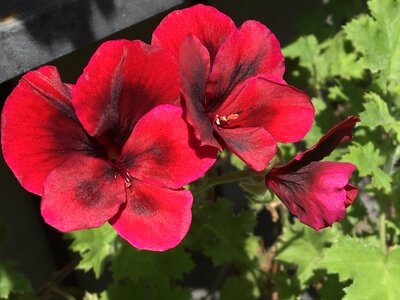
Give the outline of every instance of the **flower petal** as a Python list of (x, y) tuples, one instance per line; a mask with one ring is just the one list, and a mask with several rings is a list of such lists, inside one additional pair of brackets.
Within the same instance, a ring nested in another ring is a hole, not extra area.
[(309, 149), (299, 154), (293, 159), (289, 162), (283, 166), (278, 167), (287, 170), (291, 170), (300, 168), (304, 166), (313, 161), (319, 161), (330, 154), (333, 150), (341, 144), (350, 141), (352, 138), (352, 131), (356, 123), (360, 121), (359, 117), (354, 116), (350, 116), (332, 128), (324, 135), (321, 138), (318, 142)]
[(213, 135), (213, 127), (205, 112), (205, 87), (210, 71), (210, 61), (208, 52), (198, 39), (190, 33), (182, 43), (181, 54), (179, 58), (179, 64), (181, 83), (181, 93), (184, 101), (185, 113), (187, 121), (192, 126), (196, 136), (202, 145), (210, 145), (218, 148), (220, 147), (218, 142)]
[(197, 179), (203, 175), (213, 164), (216, 160), (217, 152), (215, 148), (207, 146), (200, 147), (198, 142), (182, 117), (182, 109), (172, 105), (160, 105), (153, 109), (138, 121), (130, 137), (122, 150), (121, 160), (127, 167), (132, 176), (151, 184), (172, 188), (180, 188), (184, 185)]
[(82, 229), (98, 227), (111, 218), (116, 215), (121, 205), (126, 201), (125, 184), (121, 177), (116, 175), (116, 173), (110, 165), (104, 160), (82, 155), (74, 155), (50, 173), (45, 183), (44, 191), (41, 203), (41, 212), (43, 217), (48, 224), (64, 232)]
[(263, 171), (267, 165), (276, 153), (276, 143), (273, 137), (263, 128), (220, 128), (218, 132), (228, 148), (235, 154), (256, 171)]
[(69, 157), (72, 153), (79, 152), (89, 153), (94, 151), (88, 136), (82, 128), (75, 114), (70, 101), (70, 87), (62, 82), (55, 67), (46, 66), (34, 71), (30, 72), (23, 76), (18, 84), (7, 99), (3, 108), (1, 132), (3, 156), (23, 187), (29, 191), (39, 195), (42, 194), (44, 181), (50, 172)]
[(191, 33), (197, 37), (208, 50), (212, 62), (220, 46), (225, 40), (230, 33), (236, 29), (234, 22), (227, 16), (211, 6), (196, 5), (189, 8), (174, 11), (165, 17), (154, 31), (152, 39), (152, 44), (168, 49), (178, 58), (181, 44), (188, 34)]
[(239, 29), (232, 33), (226, 41), (221, 46), (217, 54), (213, 65), (209, 83), (207, 87), (207, 97), (212, 98), (218, 101), (225, 98), (232, 89), (239, 83), (250, 77), (261, 74), (273, 75), (282, 79), (284, 72), (284, 60), (279, 43), (274, 34), (266, 27), (262, 24), (256, 21), (245, 21)]
[(179, 91), (178, 68), (177, 60), (167, 51), (154, 46), (147, 45), (140, 41), (115, 40), (103, 43), (92, 57), (83, 74), (78, 80), (73, 92), (73, 103), (79, 119), (89, 134), (99, 139), (105, 144), (114, 144), (120, 149), (129, 136), (137, 120), (148, 111), (157, 105), (166, 103), (179, 104)]
[(335, 222), (343, 219), (345, 215), (345, 209), (354, 199), (357, 194), (353, 186), (348, 184), (349, 179), (352, 173), (356, 168), (353, 164), (336, 162), (313, 162), (297, 170), (288, 173), (279, 168), (274, 168), (266, 177), (266, 184), (278, 197), (282, 201), (292, 214), (298, 216), (300, 221), (317, 230), (330, 226)]
[(346, 191), (346, 198), (345, 205), (346, 207), (350, 206), (356, 197), (358, 193), (358, 189), (353, 185), (351, 184), (347, 184), (344, 188)]
[(215, 112), (220, 116), (228, 116), (232, 114), (238, 114), (238, 118), (229, 122), (229, 126), (234, 127), (238, 126), (243, 127), (263, 127), (272, 135), (277, 142), (295, 142), (303, 138), (311, 127), (313, 120), (315, 110), (308, 96), (302, 92), (293, 87), (268, 80), (264, 76), (251, 78), (235, 88), (234, 90)]
[(164, 251), (174, 247), (180, 243), (187, 233), (191, 223), (191, 208), (193, 199), (191, 193), (186, 190), (172, 190), (149, 185), (140, 181), (134, 181), (132, 187), (128, 192), (128, 201), (125, 209), (110, 222), (120, 235), (136, 248), (157, 251)]

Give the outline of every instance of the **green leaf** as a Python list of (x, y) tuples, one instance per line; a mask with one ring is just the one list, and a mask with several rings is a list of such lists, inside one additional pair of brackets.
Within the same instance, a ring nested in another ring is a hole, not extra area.
[(173, 249), (163, 252), (154, 252), (134, 249), (130, 244), (123, 242), (122, 246), (114, 255), (111, 269), (115, 280), (121, 280), (127, 278), (134, 282), (137, 282), (142, 279), (147, 279), (151, 281), (155, 281), (157, 280), (166, 284), (171, 280), (181, 280), (184, 274), (190, 272), (194, 266), (194, 264), (189, 254), (185, 251), (183, 247), (179, 246)]
[(344, 33), (341, 31), (331, 39), (327, 40), (323, 45), (323, 59), (327, 66), (327, 70), (329, 77), (333, 77), (337, 76), (343, 79), (361, 78), (363, 73), (363, 69), (357, 59), (357, 55), (353, 52), (347, 52), (345, 48), (345, 42), (346, 42)]
[(394, 119), (390, 113), (386, 104), (384, 100), (377, 94), (371, 92), (365, 95), (366, 102), (364, 105), (365, 110), (360, 114), (361, 121), (360, 125), (366, 126), (372, 129), (380, 126), (387, 132), (393, 130), (396, 134), (398, 143), (400, 140), (400, 122)]
[[(246, 252), (246, 243), (254, 243), (255, 236), (253, 234), (253, 230), (256, 220), (255, 215), (250, 211), (245, 210), (236, 215), (233, 213), (232, 202), (220, 198), (217, 202), (201, 201), (194, 204), (193, 223), (187, 241), (190, 248), (195, 251), (201, 251), (206, 255), (212, 258), (214, 265), (220, 265), (232, 262), (234, 260), (246, 263), (252, 260), (252, 255)], [(251, 238), (251, 242), (247, 241)]]
[(301, 66), (309, 70), (312, 78), (317, 82), (323, 82), (327, 75), (327, 65), (320, 54), (321, 54), (321, 49), (317, 39), (314, 35), (309, 35), (307, 36), (303, 36), (298, 39), (294, 42), (289, 45), (282, 50), (285, 57), (298, 58), (300, 66)]
[(26, 276), (18, 272), (15, 268), (15, 264), (13, 262), (6, 260), (5, 262), (4, 260), (0, 262), (0, 299), (7, 299), (12, 294), (23, 294), (32, 291), (32, 288), (30, 283)]
[(363, 63), (366, 68), (370, 69), (373, 73), (380, 72), (379, 77), (383, 82), (382, 87), (386, 89), (386, 83), (394, 82), (397, 86), (400, 82), (400, 2), (396, 0), (370, 0), (368, 3), (371, 15), (369, 16), (364, 15), (357, 18), (352, 21), (345, 26), (345, 31), (348, 37), (359, 52), (363, 53)]
[(330, 249), (326, 251), (324, 257), (321, 261), (321, 267), (326, 268), (329, 273), (337, 273), (341, 282), (350, 279), (354, 282), (349, 287), (345, 288), (346, 295), (344, 299), (350, 300), (367, 299), (397, 300), (400, 293), (400, 248), (395, 249), (387, 255), (383, 254), (379, 248), (366, 242), (361, 239), (346, 237), (342, 237)]
[(99, 297), (99, 295), (95, 293), (91, 293), (86, 291), (84, 295), (83, 300), (99, 300), (103, 298)]
[(353, 163), (357, 166), (360, 176), (364, 176), (371, 175), (371, 180), (370, 187), (378, 189), (382, 189), (385, 193), (389, 193), (391, 190), (391, 184), (392, 180), (390, 176), (383, 171), (380, 167), (385, 162), (384, 158), (380, 155), (379, 150), (375, 148), (372, 142), (369, 142), (365, 145), (355, 144), (349, 147), (349, 152), (343, 156), (341, 160)]
[(296, 274), (301, 288), (305, 287), (307, 282), (313, 275), (314, 270), (319, 269), (319, 263), (325, 250), (334, 240), (336, 236), (336, 231), (331, 228), (319, 231), (316, 231), (297, 222), (293, 227), (286, 228), (282, 236), (282, 240), (279, 244), (278, 253), (277, 251), (276, 259), (286, 264), (297, 264), (297, 270)]
[[(304, 138), (304, 140), (306, 143), (307, 148), (309, 148), (315, 144), (322, 136), (324, 132), (323, 131), (319, 124), (320, 119), (316, 118), (310, 130), (306, 135)], [(317, 98), (313, 98), (312, 101), (315, 108), (316, 114), (317, 117), (324, 111), (328, 108), (325, 102), (321, 99)], [(326, 122), (326, 118), (322, 121)]]
[(363, 69), (357, 61), (357, 55), (351, 52), (347, 52), (345, 45), (346, 41), (343, 32), (340, 32), (333, 37), (327, 40), (323, 43), (319, 44), (317, 39), (314, 35), (310, 35), (301, 37), (283, 49), (283, 54), (287, 57), (299, 59), (299, 65), (305, 68), (310, 72), (312, 81), (311, 84), (318, 88), (329, 78), (338, 77), (345, 79), (358, 78), (362, 78)]
[(337, 274), (327, 274), (324, 278), (321, 289), (320, 288), (319, 293), (321, 297), (320, 299), (327, 300), (333, 300), (342, 299), (345, 294), (343, 290), (346, 286), (348, 284), (344, 283), (341, 283)]
[(99, 228), (76, 231), (68, 234), (67, 237), (74, 240), (70, 246), (71, 250), (80, 254), (82, 258), (77, 268), (85, 271), (86, 272), (92, 269), (94, 271), (96, 278), (99, 278), (103, 272), (107, 257), (113, 252), (113, 242), (116, 237), (116, 232), (108, 223)]
[(165, 284), (161, 284), (157, 281), (141, 282), (128, 282), (121, 283), (114, 283), (110, 285), (106, 292), (102, 292), (100, 300), (129, 300), (133, 299), (166, 300), (186, 300), (190, 299), (190, 290), (177, 286), (172, 286)]
[(253, 285), (244, 278), (238, 277), (233, 276), (226, 279), (221, 289), (221, 300), (250, 300), (257, 299), (253, 294)]
[(279, 271), (276, 275), (275, 278), (277, 288), (279, 297), (279, 299), (286, 300), (296, 300), (301, 293), (300, 285), (298, 279), (295, 275), (291, 276), (286, 272)]
[(381, 169), (376, 167), (373, 171), (373, 175), (371, 181), (372, 182), (368, 185), (374, 188), (383, 190), (386, 194), (390, 193), (392, 189), (391, 185), (392, 181), (391, 177), (385, 172)]

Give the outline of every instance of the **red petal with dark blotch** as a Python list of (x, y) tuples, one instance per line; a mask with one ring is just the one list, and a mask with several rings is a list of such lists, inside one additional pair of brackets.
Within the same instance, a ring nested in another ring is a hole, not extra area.
[(210, 62), (209, 55), (206, 49), (196, 37), (190, 34), (182, 43), (181, 52), (179, 59), (179, 64), (181, 83), (181, 93), (183, 98), (183, 102), (185, 110), (185, 115), (187, 120), (192, 127), (196, 136), (202, 145), (210, 145), (218, 148), (220, 147), (218, 142), (213, 135), (214, 130), (211, 122), (205, 112), (205, 87), (210, 71)]
[(115, 40), (103, 43), (92, 57), (83, 74), (78, 80), (73, 92), (73, 97), (72, 101), (79, 119), (89, 134), (99, 139), (102, 143), (115, 145), (117, 148), (121, 148), (131, 132), (134, 125), (139, 118), (157, 105), (166, 103), (179, 105), (179, 85), (177, 60), (167, 51), (154, 46), (148, 45), (140, 41)]
[(191, 193), (185, 190), (173, 190), (149, 185), (140, 181), (135, 181), (132, 187), (128, 192), (128, 197), (127, 204), (124, 210), (110, 222), (120, 235), (136, 248), (155, 251), (164, 251), (176, 246), (182, 241), (189, 229), (192, 217), (191, 208), (193, 199)]
[(286, 169), (295, 169), (300, 168), (305, 165), (313, 161), (319, 161), (330, 154), (331, 152), (341, 144), (350, 141), (352, 138), (352, 133), (354, 126), (361, 120), (355, 116), (350, 116), (332, 128), (324, 135), (321, 138), (318, 142), (309, 149), (299, 154), (293, 159), (285, 165), (280, 167)]
[(23, 76), (16, 87), (7, 99), (4, 106), (2, 114), (1, 134), (3, 155), (6, 161), (23, 187), (36, 194), (41, 195), (43, 190), (43, 183), (50, 172), (69, 157), (74, 152), (93, 153), (93, 148), (85, 132), (76, 117), (70, 101), (70, 87), (62, 82), (55, 67), (46, 66), (34, 71), (30, 72)]
[(282, 78), (284, 71), (284, 59), (280, 49), (279, 42), (271, 31), (262, 24), (256, 21), (246, 21), (239, 29), (232, 33), (226, 41), (221, 46), (217, 54), (213, 65), (209, 83), (207, 86), (207, 97), (218, 102), (225, 98), (234, 87), (239, 83), (249, 78), (258, 74), (267, 74)]
[(123, 180), (105, 160), (82, 155), (74, 155), (53, 171), (46, 180), (44, 187), (44, 191), (41, 203), (41, 212), (43, 217), (48, 224), (64, 232), (75, 230), (98, 227), (117, 214), (121, 205), (126, 202), (125, 184)]
[(219, 117), (223, 116), (227, 117), (234, 114), (239, 116), (229, 122), (229, 127), (261, 127), (267, 130), (274, 138), (278, 142), (295, 142), (303, 138), (311, 127), (313, 121), (315, 110), (308, 96), (304, 93), (293, 87), (268, 80), (263, 77), (253, 77), (244, 82), (236, 87), (226, 100), (215, 110)]
[(168, 49), (178, 58), (181, 44), (188, 34), (192, 34), (196, 36), (208, 50), (212, 62), (220, 46), (232, 31), (236, 29), (234, 22), (227, 16), (211, 6), (197, 5), (188, 8), (174, 11), (165, 17), (158, 26), (153, 33), (152, 44)]
[(276, 152), (276, 142), (272, 136), (263, 128), (219, 128), (218, 133), (226, 144), (227, 148), (235, 154), (247, 164), (255, 170), (259, 171), (263, 171)]
[(124, 165), (126, 165), (132, 176), (151, 184), (172, 188), (180, 188), (184, 185), (199, 178), (212, 166), (216, 159), (217, 151), (214, 147), (206, 146), (200, 147), (197, 139), (182, 117), (182, 109), (172, 105), (160, 105), (153, 109), (138, 121), (130, 137), (124, 147), (120, 158)]
[(352, 173), (357, 167), (349, 163), (331, 162), (311, 162), (311, 163), (295, 171), (283, 172), (284, 170), (275, 167), (266, 177), (266, 184), (278, 197), (282, 201), (292, 214), (298, 216), (300, 221), (317, 230), (330, 226), (335, 222), (343, 219), (345, 215), (345, 209), (354, 199), (357, 194), (356, 188), (348, 183)]

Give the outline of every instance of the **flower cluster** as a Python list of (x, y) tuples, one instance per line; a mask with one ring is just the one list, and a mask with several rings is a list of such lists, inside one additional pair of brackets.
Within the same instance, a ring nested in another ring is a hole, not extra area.
[[(138, 41), (119, 40), (106, 42), (99, 47), (75, 84), (64, 84), (54, 67), (46, 66), (24, 75), (7, 100), (2, 113), (1, 134), (3, 153), (6, 161), (23, 187), (29, 191), (41, 196), (41, 213), (46, 222), (61, 231), (69, 231), (97, 227), (108, 221), (122, 237), (137, 248), (160, 251), (174, 247), (185, 237), (191, 222), (192, 193), (182, 187), (200, 178), (216, 161), (218, 152), (226, 148), (233, 152), (255, 171), (263, 171), (277, 152), (277, 143), (295, 142), (302, 139), (312, 126), (314, 109), (309, 96), (283, 81), (284, 61), (277, 39), (267, 27), (257, 21), (246, 21), (238, 29), (230, 18), (212, 7), (198, 5), (193, 7), (171, 12), (154, 31), (151, 45)], [(351, 138), (351, 130), (359, 118), (350, 117), (327, 133), (314, 147), (298, 155), (286, 165), (275, 167), (266, 175), (265, 183), (302, 222), (318, 229), (328, 226), (344, 217), (344, 210), (355, 198), (358, 190), (347, 182), (355, 168), (351, 163), (319, 162), (341, 143)]]

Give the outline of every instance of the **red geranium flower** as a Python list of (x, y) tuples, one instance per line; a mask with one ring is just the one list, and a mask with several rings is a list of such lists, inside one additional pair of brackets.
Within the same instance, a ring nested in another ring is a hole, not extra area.
[(137, 41), (120, 40), (104, 43), (94, 55), (75, 86), (62, 83), (56, 69), (47, 66), (26, 74), (6, 101), (2, 115), (2, 144), (4, 157), (23, 187), (32, 192), (42, 196), (41, 211), (46, 222), (63, 232), (100, 226), (108, 220), (119, 234), (137, 248), (162, 251), (177, 245), (186, 234), (191, 222), (192, 194), (182, 189), (183, 185), (197, 179), (213, 164), (216, 150), (211, 147), (199, 147), (197, 139), (190, 132), (182, 116), (181, 108), (172, 104), (179, 103), (178, 69), (176, 59), (166, 51)]
[(349, 179), (356, 168), (352, 163), (320, 161), (327, 156), (340, 144), (348, 141), (352, 139), (352, 130), (356, 123), (361, 120), (355, 116), (351, 116), (338, 124), (327, 132), (313, 147), (306, 151), (299, 154), (287, 164), (273, 168), (266, 177), (266, 186), (273, 191), (289, 210), (293, 214), (299, 217), (300, 221), (317, 230), (331, 225), (335, 222), (343, 219), (345, 215), (345, 210), (353, 201), (357, 195), (358, 191), (353, 185), (349, 183)]
[(278, 41), (269, 29), (257, 21), (247, 21), (237, 28), (231, 19), (214, 8), (200, 5), (172, 12), (160, 24), (153, 33), (152, 43), (170, 50), (179, 59), (180, 67), (181, 91), (184, 100), (186, 120), (193, 126), (196, 136), (203, 145), (208, 145), (223, 149), (225, 146), (257, 171), (263, 170), (276, 152), (276, 142), (294, 142), (303, 138), (310, 128), (314, 117), (314, 109), (307, 95), (285, 83), (282, 79), (284, 71), (284, 61)]

